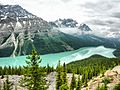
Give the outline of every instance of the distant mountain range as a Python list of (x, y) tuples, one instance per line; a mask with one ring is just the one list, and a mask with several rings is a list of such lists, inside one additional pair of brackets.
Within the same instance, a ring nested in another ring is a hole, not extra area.
[(77, 27), (78, 22), (72, 19), (59, 19), (53, 22), (49, 22), (52, 26), (59, 27)]
[(78, 22), (75, 20), (68, 18), (70, 19), (59, 19), (53, 22), (49, 22), (50, 25), (54, 27), (61, 28), (63, 27), (68, 28), (77, 28), (81, 30), (82, 31), (92, 31), (86, 24), (82, 24), (78, 25)]
[[(91, 34), (92, 30), (93, 29), (90, 29), (88, 25), (84, 24), (80, 24), (79, 26), (78, 22), (72, 19), (60, 19), (53, 22), (48, 22), (30, 13), (26, 10), (21, 7), (22, 6), (16, 5), (0, 5), (0, 57), (15, 56), (21, 55), (25, 55), (30, 54), (31, 49), (34, 48), (38, 51), (39, 54), (43, 54), (60, 52), (78, 49), (78, 48), (82, 47), (97, 46), (102, 45), (106, 47), (119, 49), (120, 43), (119, 39), (113, 38), (102, 38)], [(65, 30), (69, 30), (69, 29), (74, 31), (75, 32), (71, 34), (60, 31), (64, 29)]]

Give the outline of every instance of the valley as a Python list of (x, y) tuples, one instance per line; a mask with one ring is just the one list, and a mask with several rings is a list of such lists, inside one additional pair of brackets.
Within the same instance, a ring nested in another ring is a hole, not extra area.
[[(0, 90), (120, 90), (120, 43), (119, 20), (114, 18), (119, 17), (118, 12), (113, 15), (109, 12), (102, 13), (102, 19), (100, 16), (96, 21), (95, 18), (101, 15), (94, 14), (95, 12), (99, 11), (99, 9), (103, 8), (104, 4), (95, 5), (93, 4), (87, 3), (87, 6), (82, 5), (84, 8), (86, 13), (83, 13), (83, 15), (79, 15), (79, 20), (74, 13), (74, 17), (71, 17), (72, 14), (68, 15), (68, 17), (59, 17), (55, 20), (45, 20), (41, 17), (37, 16), (30, 12), (29, 13), (30, 9), (25, 8), (22, 2), (22, 6), (18, 4), (2, 4), (0, 0)], [(97, 6), (101, 5), (98, 10), (96, 10), (93, 14), (91, 9), (85, 9), (85, 7)], [(40, 5), (32, 8), (33, 9), (37, 8), (39, 10), (42, 8), (38, 8), (41, 4), (45, 4), (46, 2), (42, 3), (42, 1), (36, 0), (36, 2), (26, 6), (34, 5), (37, 1)], [(66, 3), (73, 2), (73, 0), (61, 0), (62, 7)], [(111, 8), (118, 5), (111, 4), (107, 6), (105, 2), (105, 8), (109, 7)], [(52, 3), (47, 1), (48, 5), (43, 9), (47, 10), (46, 8), (49, 7), (49, 9), (53, 7), (48, 6)], [(51, 12), (47, 12), (48, 16), (46, 17), (53, 17), (51, 11), (53, 10), (49, 10)], [(89, 12), (96, 16), (88, 15), (85, 19), (85, 15)], [(88, 21), (82, 22), (82, 18), (83, 19), (87, 20), (88, 18), (92, 21)], [(54, 13), (60, 15), (59, 9)], [(83, 12), (84, 10), (79, 9), (78, 8), (79, 12)], [(41, 15), (46, 12), (39, 12), (40, 16)], [(73, 8), (71, 8), (70, 12), (74, 12)], [(78, 3), (74, 5), (75, 7), (79, 6)], [(110, 17), (110, 21), (105, 18)], [(66, 12), (61, 12), (66, 15)], [(105, 13), (109, 15), (104, 16)], [(86, 2), (88, 0), (82, 0)], [(19, 2), (26, 1), (23, 0)], [(69, 8), (73, 6), (71, 6), (71, 4)], [(25, 3), (28, 4), (29, 2)], [(98, 20), (101, 19), (101, 21)]]
[[(70, 18), (66, 19), (59, 19), (55, 21), (50, 22), (46, 21), (39, 17), (29, 12), (25, 9), (18, 5), (0, 5), (0, 50), (0, 57), (12, 57), (25, 55), (29, 55), (32, 49), (32, 48), (36, 48), (37, 52), (42, 55), (47, 54), (63, 52), (68, 51), (76, 50), (83, 47), (92, 47), (103, 46), (107, 48), (111, 48), (119, 50), (120, 43), (119, 39), (120, 38), (115, 35), (112, 37), (107, 37), (97, 36), (93, 30), (86, 24), (81, 24), (77, 22), (77, 21)], [(118, 52), (115, 52), (115, 55), (119, 57)]]

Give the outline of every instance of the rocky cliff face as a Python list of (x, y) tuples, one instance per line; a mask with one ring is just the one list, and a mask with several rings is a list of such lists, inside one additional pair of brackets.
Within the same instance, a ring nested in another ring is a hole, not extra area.
[(0, 5), (0, 56), (14, 56), (20, 54), (18, 55), (25, 54), (27, 53), (24, 51), (22, 52), (23, 47), (28, 47), (28, 45), (30, 45), (31, 47), (29, 47), (31, 49), (32, 47), (33, 46), (29, 43), (32, 43), (33, 42), (32, 38), (34, 37), (33, 33), (42, 32), (46, 32), (50, 30), (50, 27), (47, 22), (40, 18), (39, 18), (36, 16), (28, 12), (20, 6), (18, 5)]

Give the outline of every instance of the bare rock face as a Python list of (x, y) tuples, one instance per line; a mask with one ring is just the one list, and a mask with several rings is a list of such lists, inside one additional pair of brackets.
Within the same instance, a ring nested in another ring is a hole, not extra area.
[(112, 77), (117, 76), (117, 72), (116, 72), (109, 70), (107, 71), (106, 71), (104, 75), (107, 77), (114, 78)]
[(32, 45), (31, 46), (30, 43), (32, 44), (33, 40), (32, 42), (32, 38), (34, 38), (33, 32), (34, 33), (41, 31), (39, 32), (45, 32), (49, 31), (50, 27), (47, 22), (40, 18), (39, 18), (36, 16), (28, 12), (20, 6), (18, 5), (0, 5), (0, 56), (14, 56), (20, 54), (18, 55), (25, 54), (27, 53), (24, 50), (22, 53), (22, 49), (24, 49), (24, 47), (28, 47), (28, 45), (30, 45), (30, 49), (32, 48)]
[(113, 71), (120, 75), (120, 66), (117, 66), (113, 68), (112, 71)]

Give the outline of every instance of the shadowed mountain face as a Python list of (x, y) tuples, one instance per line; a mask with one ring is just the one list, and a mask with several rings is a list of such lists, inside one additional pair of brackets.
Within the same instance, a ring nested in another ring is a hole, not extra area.
[[(81, 47), (97, 46), (102, 45), (107, 46), (105, 47), (110, 47), (115, 48), (119, 46), (117, 45), (120, 45), (116, 40), (112, 40), (103, 38), (100, 38), (96, 36), (87, 34), (88, 35), (83, 35), (77, 36), (66, 34), (60, 31), (59, 30), (59, 26), (71, 27), (73, 28), (77, 27), (77, 23), (76, 21), (71, 19), (67, 19), (56, 21), (56, 23), (52, 22), (48, 23), (48, 22), (30, 13), (18, 5), (0, 5), (0, 57), (14, 56), (21, 55), (25, 55), (30, 54), (32, 48), (35, 48), (38, 52), (40, 54), (54, 53), (59, 52), (73, 50), (77, 49)], [(86, 31), (92, 31), (89, 27), (84, 24), (79, 27), (79, 30)]]

